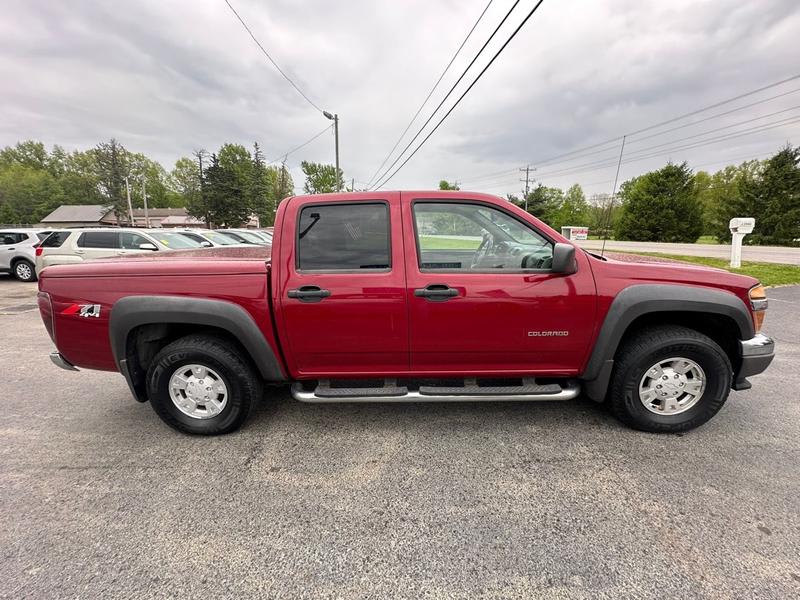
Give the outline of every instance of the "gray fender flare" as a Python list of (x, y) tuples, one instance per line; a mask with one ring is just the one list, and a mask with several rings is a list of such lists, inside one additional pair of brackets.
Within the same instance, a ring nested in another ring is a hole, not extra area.
[(128, 296), (117, 301), (112, 308), (109, 320), (109, 336), (116, 364), (124, 371), (125, 365), (127, 340), (131, 331), (138, 326), (150, 324), (177, 323), (216, 327), (230, 333), (248, 352), (263, 378), (268, 381), (285, 381), (285, 377), (275, 352), (270, 346), (250, 314), (239, 305), (226, 301), (174, 296)]
[(625, 288), (614, 299), (604, 320), (582, 378), (586, 394), (593, 400), (601, 401), (605, 396), (613, 367), (614, 356), (626, 330), (635, 319), (646, 314), (661, 312), (689, 312), (721, 315), (733, 319), (738, 328), (737, 335), (740, 340), (751, 339), (755, 332), (750, 312), (740, 298), (729, 292), (713, 289), (681, 285), (655, 284), (641, 284)]

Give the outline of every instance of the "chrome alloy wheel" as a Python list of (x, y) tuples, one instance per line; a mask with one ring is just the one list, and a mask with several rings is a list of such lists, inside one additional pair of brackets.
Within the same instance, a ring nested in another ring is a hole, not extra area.
[(208, 419), (219, 415), (226, 406), (228, 399), (228, 390), (222, 378), (213, 370), (205, 366), (197, 364), (190, 364), (179, 367), (172, 375), (169, 382), (169, 391), (172, 401), (180, 411), (190, 417), (198, 419)]
[(676, 415), (688, 410), (700, 400), (706, 387), (706, 377), (704, 371), (695, 361), (680, 357), (676, 357), (660, 361), (648, 369), (640, 381), (639, 390), (639, 398), (643, 405), (651, 412), (662, 415)]
[(32, 269), (28, 263), (24, 262), (19, 262), (15, 267), (15, 274), (17, 278), (23, 281), (29, 281), (32, 277), (33, 273)]

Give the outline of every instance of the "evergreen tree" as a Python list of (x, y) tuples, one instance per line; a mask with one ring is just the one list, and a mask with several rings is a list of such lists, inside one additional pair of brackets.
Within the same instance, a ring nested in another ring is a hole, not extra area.
[(661, 169), (648, 173), (621, 185), (620, 196), (622, 200), (621, 213), (615, 231), (617, 239), (644, 241), (677, 242), (695, 242), (703, 231), (702, 210), (693, 181), (692, 172), (685, 163), (677, 165), (671, 163)]

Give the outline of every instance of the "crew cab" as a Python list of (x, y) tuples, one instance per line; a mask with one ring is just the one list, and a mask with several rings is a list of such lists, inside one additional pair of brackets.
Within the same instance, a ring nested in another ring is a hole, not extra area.
[(618, 262), (585, 252), (528, 213), (499, 197), (460, 191), (350, 192), (286, 198), (277, 210), (272, 246), (217, 248), (158, 253), (45, 268), (40, 275), (38, 301), (43, 321), (58, 350), (50, 356), (59, 367), (120, 371), (137, 401), (149, 401), (160, 417), (175, 429), (196, 434), (222, 434), (240, 427), (268, 384), (290, 384), (293, 398), (305, 402), (564, 401), (583, 393), (595, 401), (608, 403), (613, 413), (632, 427), (653, 432), (678, 432), (703, 424), (720, 409), (731, 391), (750, 388), (747, 378), (765, 370), (774, 357), (774, 341), (760, 332), (768, 303), (758, 280), (720, 270), (685, 265)]

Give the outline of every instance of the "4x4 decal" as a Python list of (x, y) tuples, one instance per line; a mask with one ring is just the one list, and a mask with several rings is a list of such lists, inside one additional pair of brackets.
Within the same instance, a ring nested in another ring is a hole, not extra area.
[(88, 317), (98, 318), (100, 317), (101, 309), (101, 304), (72, 304), (63, 310), (61, 314), (69, 315), (76, 314), (81, 317), (90, 318)]

